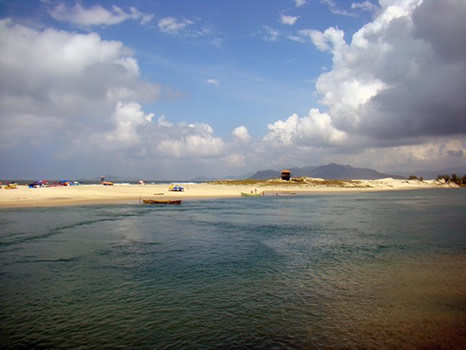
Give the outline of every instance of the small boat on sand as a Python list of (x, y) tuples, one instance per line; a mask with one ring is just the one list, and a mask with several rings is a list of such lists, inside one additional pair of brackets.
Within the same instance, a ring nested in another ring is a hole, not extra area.
[(263, 196), (263, 192), (259, 193), (249, 193), (241, 192), (241, 196), (244, 197), (261, 197)]
[(178, 204), (178, 205), (182, 203), (182, 200), (159, 200), (146, 199), (142, 200), (143, 204)]
[(296, 192), (276, 192), (275, 195), (278, 196), (295, 196), (296, 194)]

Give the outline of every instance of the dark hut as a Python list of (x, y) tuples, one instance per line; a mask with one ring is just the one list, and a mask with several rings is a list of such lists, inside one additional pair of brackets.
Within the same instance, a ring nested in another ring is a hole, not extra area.
[(289, 170), (282, 170), (281, 173), (281, 179), (286, 181), (290, 181), (291, 177), (291, 171)]

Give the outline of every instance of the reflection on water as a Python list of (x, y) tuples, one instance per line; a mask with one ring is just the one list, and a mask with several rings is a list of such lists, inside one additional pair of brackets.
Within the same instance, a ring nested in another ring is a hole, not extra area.
[(0, 215), (0, 338), (3, 348), (44, 347), (48, 348), (111, 347), (262, 349), (381, 348), (429, 348), (462, 349), (466, 341), (466, 213), (465, 191), (454, 191), (424, 191), (327, 195), (290, 198), (268, 197), (247, 199), (188, 202), (179, 207), (119, 206), (1, 210)]

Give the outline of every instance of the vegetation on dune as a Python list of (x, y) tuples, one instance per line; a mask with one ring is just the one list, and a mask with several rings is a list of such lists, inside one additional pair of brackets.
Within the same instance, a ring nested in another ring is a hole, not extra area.
[(420, 178), (416, 177), (418, 176), (412, 175), (410, 176), (409, 176), (408, 180), (415, 180), (424, 181), (424, 178), (422, 177), (418, 177)]
[(367, 185), (362, 186), (360, 181), (350, 180), (340, 180), (320, 179), (316, 179), (305, 177), (300, 177), (296, 178), (292, 178), (290, 181), (286, 181), (279, 179), (255, 179), (233, 180), (224, 180), (212, 181), (208, 182), (209, 184), (220, 185), (243, 185), (266, 186), (287, 186), (291, 187), (296, 186), (314, 186), (337, 187), (367, 187)]
[(437, 181), (443, 181), (448, 184), (456, 184), (462, 187), (466, 187), (466, 174), (461, 177), (460, 177), (456, 174), (454, 173), (450, 175), (446, 174), (440, 175), (437, 176)]
[(248, 179), (244, 179), (240, 180), (222, 180), (210, 181), (206, 182), (207, 184), (220, 185), (259, 185), (263, 184), (263, 183), (268, 180)]

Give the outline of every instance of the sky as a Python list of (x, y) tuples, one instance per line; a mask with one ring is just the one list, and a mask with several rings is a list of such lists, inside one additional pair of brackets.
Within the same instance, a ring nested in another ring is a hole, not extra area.
[(218, 1), (214, 0), (122, 1), (0, 0), (0, 179), (93, 178), (104, 175), (150, 179), (190, 179), (198, 176), (221, 177), (251, 174), (258, 170), (321, 165), (333, 162), (392, 173), (466, 166), (466, 1), (460, 0), (253, 0)]

